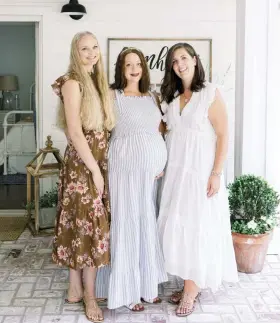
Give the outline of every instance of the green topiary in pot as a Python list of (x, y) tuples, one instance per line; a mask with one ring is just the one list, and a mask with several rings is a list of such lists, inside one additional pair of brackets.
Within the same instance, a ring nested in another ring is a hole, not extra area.
[(40, 198), (39, 205), (40, 203), (40, 208), (56, 207), (58, 202), (58, 195), (57, 186), (53, 188), (49, 191), (46, 191)]
[(228, 186), (229, 192), (229, 202), (231, 218), (231, 224), (232, 232), (251, 235), (259, 234), (263, 234), (273, 230), (274, 227), (278, 225), (277, 209), (280, 201), (277, 193), (263, 178), (252, 175), (243, 175), (235, 179), (235, 181)]
[[(42, 208), (49, 208), (56, 207), (58, 202), (58, 193), (57, 184), (56, 186), (51, 189), (52, 190), (47, 191), (40, 197), (39, 202), (39, 207)], [(32, 202), (26, 205), (25, 208), (28, 209), (35, 209), (34, 202), (33, 200)]]

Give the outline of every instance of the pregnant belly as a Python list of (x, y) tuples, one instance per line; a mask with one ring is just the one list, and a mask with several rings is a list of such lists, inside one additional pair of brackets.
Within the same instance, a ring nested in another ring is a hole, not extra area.
[(165, 166), (167, 159), (167, 152), (165, 143), (160, 134), (156, 135), (140, 134), (142, 135), (137, 135), (128, 137), (112, 138), (109, 147), (109, 171), (147, 171), (153, 173), (155, 176), (162, 172)]

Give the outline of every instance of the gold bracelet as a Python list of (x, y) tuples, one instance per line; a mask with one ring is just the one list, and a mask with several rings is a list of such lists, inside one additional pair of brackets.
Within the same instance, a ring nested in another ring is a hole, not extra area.
[(222, 173), (221, 172), (217, 172), (213, 171), (211, 172), (211, 176), (216, 176), (221, 177)]

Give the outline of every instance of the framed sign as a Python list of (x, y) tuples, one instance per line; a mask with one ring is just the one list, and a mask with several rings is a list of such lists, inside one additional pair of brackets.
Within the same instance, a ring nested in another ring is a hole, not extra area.
[(146, 59), (150, 72), (151, 84), (157, 87), (161, 83), (164, 75), (165, 61), (168, 50), (173, 45), (180, 42), (185, 42), (193, 46), (200, 57), (203, 66), (205, 70), (206, 80), (212, 81), (212, 39), (187, 39), (142, 38), (108, 38), (108, 63), (107, 67), (108, 73), (108, 79), (110, 84), (114, 82), (115, 65), (118, 55), (124, 47), (136, 47), (142, 51)]

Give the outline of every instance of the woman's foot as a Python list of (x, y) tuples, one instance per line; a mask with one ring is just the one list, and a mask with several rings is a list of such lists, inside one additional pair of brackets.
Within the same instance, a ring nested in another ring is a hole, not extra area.
[(90, 296), (85, 294), (83, 300), (84, 300), (85, 310), (85, 314), (88, 320), (92, 321), (93, 322), (101, 322), (104, 320), (103, 313), (99, 306), (98, 305), (95, 297), (94, 296)]
[(79, 288), (70, 286), (68, 290), (67, 297), (65, 300), (65, 302), (71, 304), (80, 303), (83, 299), (83, 292), (82, 287)]
[(126, 306), (126, 307), (132, 311), (137, 312), (144, 311), (145, 308), (144, 307), (142, 303), (137, 303), (139, 304), (133, 303), (130, 304)]
[(195, 301), (196, 303), (198, 296), (199, 298), (199, 293), (197, 293), (195, 297), (191, 296), (188, 292), (183, 292), (182, 295), (181, 299), (178, 306), (176, 310), (176, 315), (180, 317), (184, 317), (189, 315), (192, 314), (195, 309)]
[(181, 299), (183, 291), (183, 288), (182, 290), (176, 291), (173, 292), (168, 301), (170, 303), (174, 305), (178, 305)]
[(67, 295), (67, 299), (65, 299), (65, 302), (68, 303), (72, 304), (81, 302), (83, 298), (83, 290), (82, 277), (82, 273), (81, 269), (70, 269), (69, 272), (69, 286)]
[(163, 300), (158, 297), (157, 297), (153, 299), (147, 299), (141, 298), (141, 301), (147, 303), (154, 304), (158, 304), (162, 302), (162, 301)]

